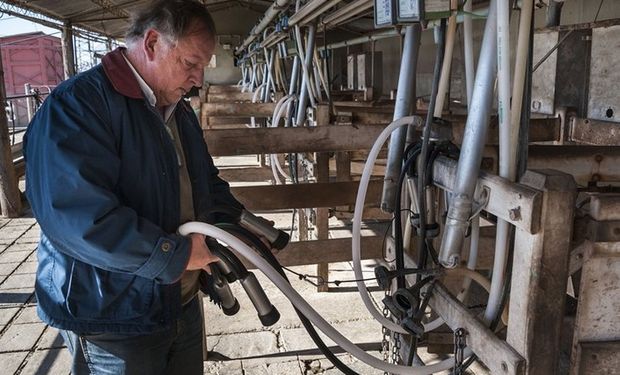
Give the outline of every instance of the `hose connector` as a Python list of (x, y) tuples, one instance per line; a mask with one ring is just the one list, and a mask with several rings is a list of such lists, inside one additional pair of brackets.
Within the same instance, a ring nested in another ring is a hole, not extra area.
[(240, 281), (244, 289), (258, 313), (258, 316), (261, 322), (265, 326), (270, 326), (276, 323), (280, 318), (280, 313), (271, 303), (265, 293), (254, 274), (252, 272), (248, 272), (247, 276)]
[(263, 237), (269, 241), (273, 248), (280, 250), (288, 245), (290, 238), (289, 234), (281, 230), (279, 230), (273, 227), (270, 222), (263, 218), (254, 215), (250, 212), (246, 210), (242, 210), (239, 219), (239, 224), (254, 233)]
[(460, 263), (460, 255), (463, 243), (466, 236), (469, 225), (469, 221), (472, 210), (472, 199), (464, 194), (454, 195), (447, 214), (444, 233), (439, 256), (439, 260), (442, 265), (447, 268), (454, 268)]

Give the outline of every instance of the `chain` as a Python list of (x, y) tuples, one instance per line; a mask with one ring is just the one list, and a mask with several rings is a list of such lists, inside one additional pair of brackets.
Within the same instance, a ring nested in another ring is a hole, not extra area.
[(454, 355), (455, 363), (453, 373), (453, 375), (461, 375), (464, 373), (463, 369), (464, 351), (466, 344), (465, 340), (466, 336), (466, 331), (462, 328), (458, 328), (454, 333), (454, 351), (455, 357)]
[[(383, 361), (387, 363), (389, 359), (390, 332), (385, 326), (382, 326), (382, 335), (383, 335), (382, 339), (381, 348), (383, 357)], [(383, 313), (384, 318), (389, 319), (389, 309), (384, 305), (382, 313)], [(389, 296), (389, 289), (385, 293), (385, 297)], [(383, 375), (390, 375), (387, 371)]]
[(400, 334), (397, 332), (393, 332), (393, 339), (394, 343), (392, 347), (392, 363), (395, 364), (399, 364), (400, 362), (400, 355), (401, 343)]

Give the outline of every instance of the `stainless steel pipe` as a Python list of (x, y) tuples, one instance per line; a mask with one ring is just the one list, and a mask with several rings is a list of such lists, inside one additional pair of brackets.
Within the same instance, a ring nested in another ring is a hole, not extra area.
[(479, 172), (483, 149), (485, 144), (491, 111), (497, 62), (497, 53), (496, 24), (497, 20), (496, 7), (496, 0), (491, 0), (481, 48), (479, 61), (465, 131), (458, 163), (455, 187), (448, 211), (439, 258), (440, 262), (446, 267), (451, 268), (456, 267), (459, 263), (461, 250), (469, 223), (472, 208), (474, 191)]
[[(412, 113), (412, 107), (415, 102), (416, 97), (415, 82), (421, 35), (421, 26), (418, 24), (406, 27), (398, 84), (393, 120), (408, 116)], [(397, 182), (401, 172), (402, 160), (407, 131), (407, 127), (400, 127), (391, 134), (388, 149), (388, 155), (387, 164), (382, 193), (381, 208), (384, 212), (395, 212), (394, 203), (397, 192)]]

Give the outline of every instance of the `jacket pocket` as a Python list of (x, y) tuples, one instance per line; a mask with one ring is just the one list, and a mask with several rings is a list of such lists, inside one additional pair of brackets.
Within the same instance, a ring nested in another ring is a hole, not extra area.
[(135, 319), (148, 313), (153, 303), (154, 284), (152, 280), (130, 274), (111, 272), (74, 260), (72, 264), (66, 302), (67, 309), (74, 318), (83, 320), (108, 321), (119, 321)]

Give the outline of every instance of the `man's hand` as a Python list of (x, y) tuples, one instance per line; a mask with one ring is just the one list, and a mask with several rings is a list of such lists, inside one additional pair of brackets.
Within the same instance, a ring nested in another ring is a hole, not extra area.
[(188, 264), (186, 268), (188, 270), (195, 270), (204, 269), (210, 274), (210, 269), (208, 265), (211, 263), (217, 262), (219, 259), (218, 257), (212, 254), (205, 242), (206, 236), (202, 234), (197, 233), (193, 233), (189, 235), (191, 243), (190, 246), (190, 256)]

